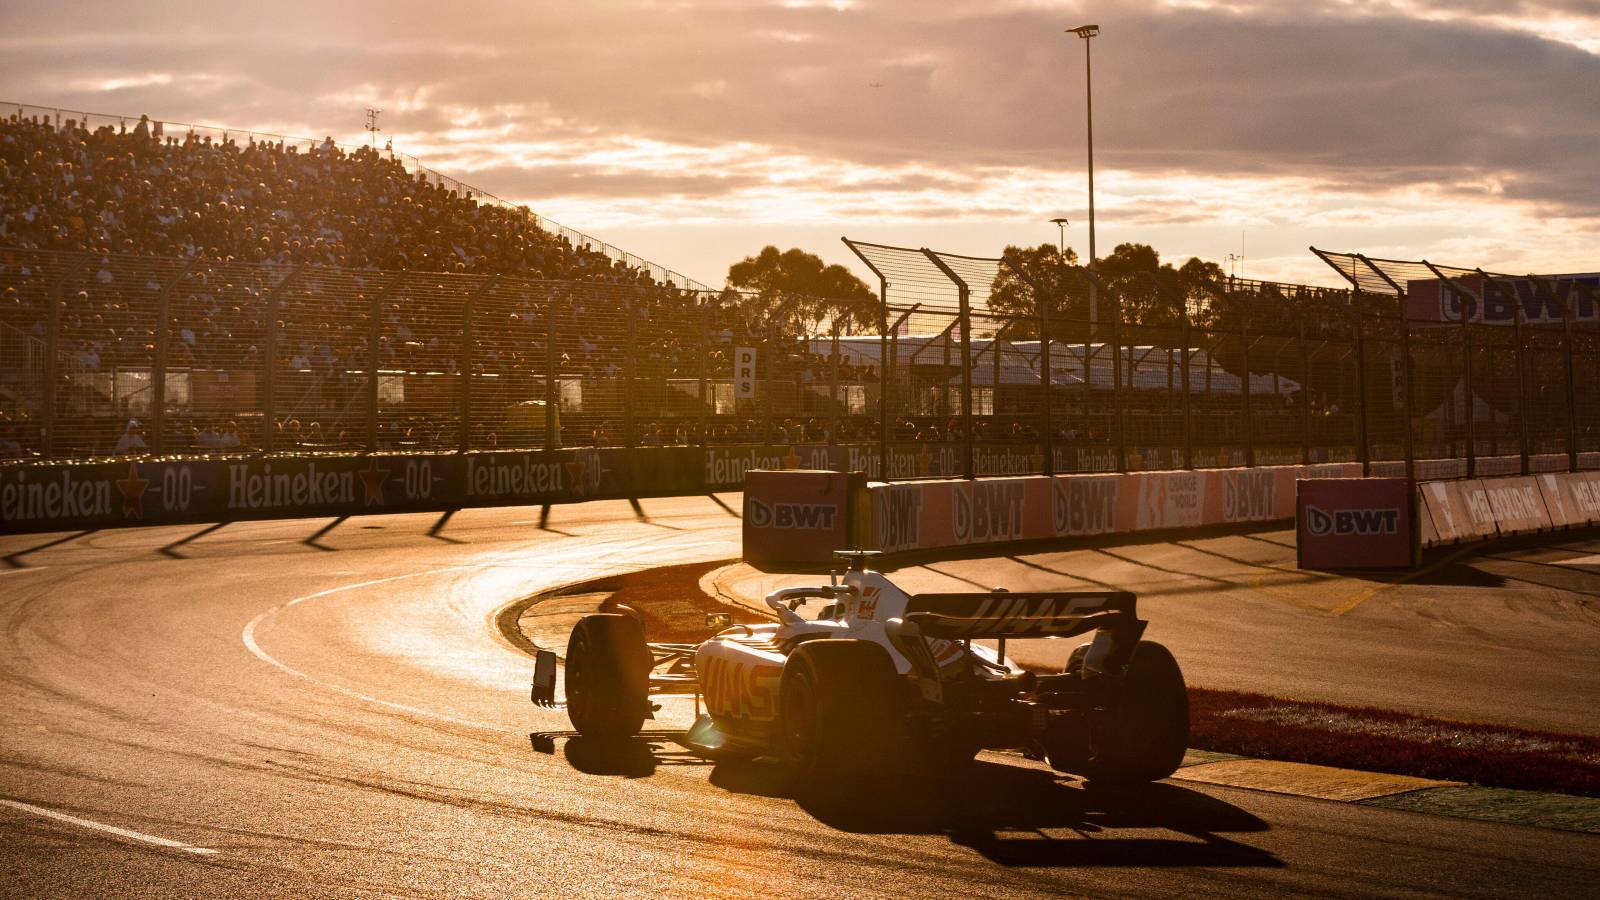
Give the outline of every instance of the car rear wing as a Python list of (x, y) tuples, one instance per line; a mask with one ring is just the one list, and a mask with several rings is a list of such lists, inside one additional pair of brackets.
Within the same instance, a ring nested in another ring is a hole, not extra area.
[(1077, 591), (1021, 592), (994, 591), (990, 592), (918, 594), (909, 598), (903, 620), (916, 626), (923, 636), (948, 639), (1069, 637), (1100, 629), (1132, 631), (1141, 625), (1136, 615), (1136, 595), (1123, 591)]

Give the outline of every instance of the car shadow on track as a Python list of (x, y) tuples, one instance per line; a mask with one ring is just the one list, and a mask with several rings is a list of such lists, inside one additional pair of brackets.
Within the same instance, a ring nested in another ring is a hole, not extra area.
[(895, 784), (845, 790), (798, 781), (786, 767), (769, 760), (708, 761), (680, 745), (681, 731), (649, 731), (626, 741), (596, 742), (566, 731), (530, 734), (535, 751), (563, 755), (575, 769), (586, 774), (631, 778), (648, 777), (658, 766), (711, 765), (710, 784), (729, 792), (791, 800), (820, 823), (845, 833), (940, 835), (1004, 866), (1284, 867), (1274, 854), (1222, 836), (1265, 832), (1270, 826), (1259, 817), (1218, 798), (1170, 782), (1110, 788), (1074, 782), (1050, 772), (981, 759), (956, 775), (939, 778), (907, 778)]
[(623, 741), (598, 741), (567, 731), (530, 733), (530, 743), (535, 751), (554, 755), (557, 751), (557, 740), (561, 739), (560, 752), (574, 769), (586, 774), (632, 778), (648, 777), (661, 765), (687, 765), (710, 766), (716, 763), (693, 753), (678, 743), (683, 731), (642, 731), (638, 736)]
[[(844, 832), (868, 834), (942, 834), (992, 861), (1006, 866), (1280, 867), (1285, 864), (1270, 853), (1221, 836), (1225, 833), (1259, 833), (1269, 829), (1264, 820), (1224, 801), (1170, 782), (1113, 788), (1066, 782), (1054, 773), (980, 760), (953, 777), (910, 779), (887, 790), (846, 792), (793, 784), (787, 793), (817, 821)], [(721, 765), (712, 773), (712, 783), (738, 791), (738, 774)]]

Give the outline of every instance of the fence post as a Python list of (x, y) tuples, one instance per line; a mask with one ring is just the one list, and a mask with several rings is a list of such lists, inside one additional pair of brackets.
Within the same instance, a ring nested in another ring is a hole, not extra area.
[(1293, 302), (1297, 328), (1297, 340), (1300, 359), (1301, 407), (1301, 452), (1302, 464), (1308, 465), (1312, 464), (1311, 451), (1310, 378), (1310, 355), (1307, 348), (1303, 296), (1303, 288), (1297, 291)]
[(636, 350), (636, 328), (633, 299), (631, 296), (624, 296), (625, 330), (625, 345), (623, 359), (623, 389), (622, 394), (624, 429), (624, 447), (631, 449), (636, 445), (634, 398), (634, 373)]
[(881, 350), (884, 360), (881, 391), (882, 415), (880, 442), (880, 478), (885, 482), (890, 481), (890, 458), (893, 423), (894, 377), (897, 368), (898, 352), (898, 341), (896, 331), (890, 331), (887, 341), (887, 350)]
[[(939, 270), (957, 286), (959, 306), (958, 319), (961, 330), (961, 409), (963, 440), (963, 477), (969, 480), (975, 478), (974, 461), (974, 441), (972, 407), (972, 378), (970, 303), (970, 291), (968, 285), (933, 251), (923, 247), (922, 252)], [(948, 353), (949, 342), (947, 337), (944, 343)]]
[(492, 275), (478, 290), (468, 294), (463, 303), (462, 337), (458, 354), (458, 362), (461, 380), (459, 402), (459, 440), (458, 451), (465, 454), (471, 447), (471, 405), (472, 401), (474, 346), (475, 336), (473, 323), (476, 301), (498, 282), (500, 275)]
[(1363, 304), (1363, 293), (1358, 286), (1352, 293), (1352, 304), (1355, 327), (1356, 377), (1357, 384), (1356, 399), (1358, 445), (1358, 459), (1362, 466), (1363, 477), (1369, 477), (1371, 473), (1370, 447), (1367, 410), (1367, 380), (1364, 333), (1365, 327)]
[(169, 334), (171, 325), (170, 302), (172, 292), (190, 272), (196, 263), (191, 260), (166, 284), (161, 288), (157, 302), (157, 314), (155, 356), (152, 366), (152, 409), (151, 413), (152, 427), (150, 446), (153, 452), (158, 454), (166, 452), (166, 377), (169, 361), (170, 338)]
[(383, 324), (383, 304), (393, 295), (406, 279), (406, 274), (402, 272), (395, 274), (371, 299), (369, 311), (368, 350), (367, 365), (369, 376), (365, 391), (366, 411), (366, 448), (369, 453), (377, 452), (378, 432), (379, 371), (382, 361), (380, 350)]
[(848, 238), (840, 238), (879, 280), (880, 373), (880, 451), (879, 478), (885, 482), (889, 481), (890, 466), (889, 461), (892, 414), (892, 378), (897, 349), (897, 343), (888, 320), (887, 290), (889, 285), (887, 279), (874, 263)]
[(833, 401), (829, 405), (829, 410), (833, 419), (828, 424), (828, 444), (839, 444), (839, 333), (840, 323), (833, 322), (833, 364), (828, 367), (828, 400)]
[(695, 446), (705, 447), (710, 424), (711, 409), (707, 402), (708, 374), (709, 357), (712, 349), (711, 322), (710, 308), (702, 295), (700, 307), (700, 327), (701, 347), (698, 355), (697, 376), (697, 394), (698, 398)]
[(1181, 368), (1180, 379), (1182, 394), (1181, 406), (1182, 412), (1182, 441), (1183, 469), (1193, 469), (1193, 425), (1191, 399), (1191, 324), (1187, 306), (1187, 296), (1178, 296), (1181, 344), (1180, 353)]
[(55, 455), (55, 427), (59, 372), (58, 359), (60, 348), (60, 331), (63, 301), (62, 296), (67, 282), (87, 264), (89, 257), (82, 254), (66, 267), (57, 277), (50, 287), (47, 297), (47, 320), (45, 374), (45, 381), (42, 400), (40, 439), (42, 457), (48, 460)]
[(1402, 365), (1401, 370), (1402, 391), (1403, 449), (1405, 460), (1405, 476), (1410, 484), (1415, 485), (1415, 459), (1412, 415), (1413, 409), (1412, 364), (1410, 345), (1409, 312), (1406, 291), (1387, 273), (1362, 254), (1353, 254), (1357, 258), (1395, 291), (1400, 324)]
[[(365, 390), (366, 420), (365, 424), (366, 436), (365, 444), (368, 454), (377, 452), (378, 439), (379, 369), (382, 363), (381, 344), (383, 321), (383, 300), (388, 291), (387, 285), (385, 290), (374, 294), (369, 307), (368, 350), (367, 367), (369, 375)], [(397, 273), (390, 285), (396, 284), (405, 276)]]
[(773, 443), (772, 402), (773, 385), (777, 384), (775, 366), (777, 360), (778, 328), (777, 322), (786, 310), (787, 304), (781, 303), (779, 309), (779, 313), (768, 322), (758, 353), (758, 361), (757, 372), (766, 371), (765, 387), (762, 386), (762, 380), (758, 374), (755, 385), (760, 413), (760, 431), (758, 443), (765, 445)]
[[(1566, 409), (1567, 417), (1566, 438), (1570, 473), (1578, 470), (1575, 372), (1572, 297), (1574, 292), (1570, 287), (1565, 297), (1560, 297), (1563, 323), (1563, 347)], [(1552, 296), (1559, 296), (1559, 282), (1547, 282), (1547, 286), (1552, 292)], [(1541, 280), (1530, 274), (1530, 278), (1536, 286)]]
[(1412, 418), (1414, 409), (1412, 359), (1410, 339), (1409, 313), (1405, 297), (1402, 293), (1398, 300), (1400, 318), (1402, 366), (1401, 371), (1402, 389), (1403, 443), (1405, 462), (1405, 477), (1411, 485), (1415, 486), (1415, 454), (1413, 420)]
[(560, 448), (561, 442), (558, 427), (560, 397), (558, 379), (557, 352), (561, 318), (557, 298), (548, 295), (548, 285), (541, 285), (546, 289), (545, 320), (546, 326), (544, 371), (545, 419), (543, 450), (550, 451)]
[[(1513, 304), (1513, 337), (1515, 344), (1514, 358), (1518, 428), (1519, 456), (1519, 475), (1526, 476), (1530, 473), (1530, 439), (1527, 418), (1525, 367), (1526, 347), (1526, 336), (1524, 324), (1524, 312), (1521, 300), (1513, 293), (1510, 298)], [(1500, 290), (1483, 270), (1477, 268), (1476, 273), (1481, 281), (1486, 300), (1491, 294), (1500, 295)]]
[(1051, 476), (1055, 475), (1055, 432), (1053, 420), (1053, 374), (1051, 366), (1051, 350), (1052, 336), (1049, 313), (1052, 298), (1035, 293), (1039, 300), (1041, 342), (1040, 365), (1042, 392), (1042, 424), (1044, 432), (1044, 451), (1043, 474)]
[[(1245, 467), (1255, 467), (1255, 452), (1253, 422), (1250, 357), (1250, 340), (1248, 328), (1248, 320), (1250, 312), (1248, 304), (1239, 299), (1240, 311), (1241, 362), (1242, 367), (1241, 380), (1241, 394), (1245, 435)], [(1235, 294), (1236, 301), (1244, 292), (1241, 290)]]
[(1466, 478), (1476, 477), (1476, 440), (1473, 373), (1473, 349), (1470, 321), (1472, 312), (1468, 307), (1469, 301), (1475, 309), (1478, 302), (1425, 259), (1421, 263), (1431, 271), (1440, 282), (1457, 300), (1462, 333), (1464, 370), (1463, 381), (1466, 432)]
[(263, 378), (263, 430), (261, 438), (261, 451), (271, 453), (275, 448), (275, 420), (276, 410), (275, 381), (277, 346), (280, 331), (278, 318), (281, 307), (281, 292), (303, 271), (304, 265), (298, 265), (269, 290), (266, 299), (266, 330), (263, 342), (263, 356), (261, 363)]
[(1128, 471), (1127, 458), (1124, 386), (1122, 374), (1122, 348), (1120, 330), (1122, 314), (1122, 292), (1107, 290), (1095, 273), (1086, 271), (1090, 278), (1091, 295), (1097, 290), (1103, 290), (1113, 298), (1111, 325), (1111, 359), (1113, 375), (1113, 422), (1116, 432), (1115, 448), (1116, 458), (1115, 465), (1118, 472)]

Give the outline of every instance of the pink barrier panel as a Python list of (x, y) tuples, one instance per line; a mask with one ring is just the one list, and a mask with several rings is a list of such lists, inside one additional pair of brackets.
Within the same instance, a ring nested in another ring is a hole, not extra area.
[(872, 522), (869, 542), (870, 548), (891, 552), (915, 549), (923, 546), (921, 529), (924, 486), (923, 483), (873, 484), (868, 487), (871, 498)]
[(1553, 526), (1539, 487), (1532, 476), (1491, 479), (1483, 479), (1479, 482), (1487, 499), (1496, 526), (1500, 535), (1519, 534), (1548, 530)]
[(1130, 523), (1119, 518), (1118, 532), (1193, 527), (1205, 524), (1205, 505), (1207, 490), (1213, 472), (1201, 471), (1181, 471), (1177, 472), (1155, 472), (1124, 476), (1136, 486), (1127, 492), (1136, 497), (1130, 528), (1126, 526)]
[(952, 511), (951, 526), (953, 542), (957, 544), (1036, 540), (1054, 536), (1051, 481), (1041, 475), (953, 482), (951, 491)]
[(1059, 537), (1194, 527), (1236, 522), (1289, 520), (1294, 517), (1294, 481), (1300, 477), (1358, 477), (1361, 465), (1354, 463), (1238, 469), (991, 478), (969, 482), (959, 479), (871, 485), (869, 489), (871, 520), (866, 539), (870, 546), (890, 552), (974, 544), (1034, 540)]
[(1090, 535), (1108, 533), (1118, 530), (1118, 494), (1125, 477), (1118, 475), (1067, 475), (1051, 478), (1052, 518), (1053, 536)]
[(829, 562), (834, 550), (848, 547), (849, 476), (839, 472), (798, 470), (782, 471), (757, 471), (745, 473), (743, 529), (743, 557), (748, 560), (798, 562)]
[(1411, 494), (1409, 482), (1403, 478), (1367, 478), (1359, 479), (1305, 479), (1297, 482), (1297, 555), (1300, 568), (1323, 570), (1384, 568), (1409, 568), (1415, 561)]

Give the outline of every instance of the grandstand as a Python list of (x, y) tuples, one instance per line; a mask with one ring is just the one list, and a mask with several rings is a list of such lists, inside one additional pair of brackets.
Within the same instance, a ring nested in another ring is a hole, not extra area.
[[(27, 460), (88, 459), (156, 454), (356, 453), (846, 444), (885, 460), (941, 443), (969, 463), (943, 474), (998, 474), (972, 468), (973, 443), (1006, 444), (1007, 471), (1092, 471), (1276, 462), (1493, 456), (1514, 445), (1534, 454), (1599, 448), (1600, 421), (1563, 371), (1590, 371), (1595, 323), (1539, 323), (1523, 340), (1505, 328), (1468, 341), (1467, 329), (1408, 323), (1395, 299), (1357, 281), (1349, 291), (1223, 278), (1177, 288), (1154, 280), (1100, 286), (1100, 320), (1067, 303), (1059, 314), (1004, 314), (987, 305), (1003, 261), (847, 241), (881, 278), (881, 326), (868, 335), (829, 319), (816, 298), (689, 289), (657, 267), (636, 267), (607, 249), (542, 228), (540, 220), (384, 151), (242, 133), (182, 132), (144, 120), (98, 123), (17, 112), (0, 125), (0, 457)], [(748, 390), (734, 383), (732, 361), (739, 348), (755, 349), (760, 373)], [(1463, 387), (1469, 372), (1528, 372), (1512, 381)], [(1072, 266), (1063, 290), (1080, 298), (1091, 274)], [(1450, 339), (1484, 357), (1461, 373)]]

